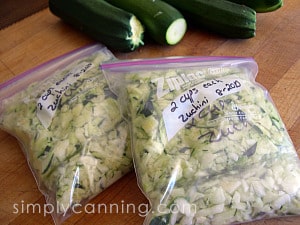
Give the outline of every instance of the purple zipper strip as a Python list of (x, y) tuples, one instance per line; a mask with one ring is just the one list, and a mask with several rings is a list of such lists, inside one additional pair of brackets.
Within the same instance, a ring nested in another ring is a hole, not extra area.
[(240, 57), (230, 56), (226, 57), (218, 56), (205, 56), (207, 57), (192, 56), (188, 57), (184, 56), (180, 57), (179, 55), (179, 57), (175, 57), (157, 58), (148, 59), (128, 60), (121, 60), (113, 62), (101, 64), (101, 68), (104, 69), (109, 69), (121, 67), (126, 67), (144, 65), (158, 65), (170, 63), (194, 62), (207, 61), (219, 60), (234, 59), (232, 60), (247, 59), (252, 60), (252, 58), (250, 57)]

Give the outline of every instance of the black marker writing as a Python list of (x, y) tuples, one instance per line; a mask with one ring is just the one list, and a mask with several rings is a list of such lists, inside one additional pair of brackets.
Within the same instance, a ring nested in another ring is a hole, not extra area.
[(178, 118), (179, 120), (180, 118), (181, 122), (186, 122), (190, 119), (188, 118), (194, 117), (195, 113), (196, 114), (204, 107), (208, 104), (208, 99), (204, 96), (203, 100), (201, 101), (202, 100), (197, 100), (197, 102), (190, 105), (193, 107), (187, 112), (184, 114), (179, 115)]
[(223, 96), (225, 94), (223, 93), (229, 92), (234, 89), (241, 87), (241, 83), (237, 80), (234, 81), (230, 83), (226, 83), (223, 88), (219, 89), (215, 89), (217, 90), (215, 91), (219, 96)]

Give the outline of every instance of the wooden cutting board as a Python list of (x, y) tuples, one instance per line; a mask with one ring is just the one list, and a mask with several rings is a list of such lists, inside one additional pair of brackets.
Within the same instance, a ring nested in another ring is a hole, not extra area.
[[(256, 80), (268, 89), (284, 121), (298, 153), (300, 153), (300, 78), (300, 0), (286, 0), (283, 8), (275, 12), (257, 15), (257, 33), (255, 38), (244, 40), (238, 40), (226, 39), (195, 28), (191, 27), (181, 43), (175, 46), (160, 46), (148, 41), (145, 46), (132, 53), (125, 53), (113, 52), (119, 59), (127, 59), (186, 55), (217, 56), (246, 56), (253, 57), (257, 62), (260, 69)], [(69, 51), (93, 42), (90, 38), (66, 25), (46, 9), (0, 31), (0, 82), (3, 82), (40, 64)], [(0, 199), (0, 225), (10, 224), (14, 225), (25, 224), (29, 225), (40, 224), (48, 225), (53, 223), (51, 217), (42, 208), (40, 213), (31, 209), (26, 211), (26, 205), (35, 204), (45, 207), (45, 201), (38, 189), (34, 179), (16, 139), (3, 131), (0, 131), (0, 182), (1, 186)], [(133, 204), (137, 207), (148, 203), (138, 187), (134, 172), (130, 173), (90, 202), (94, 204), (117, 204), (125, 206)], [(131, 210), (126, 213), (77, 213), (63, 224), (79, 224), (133, 225), (142, 224), (145, 218), (141, 212)], [(300, 225), (300, 217), (279, 218), (249, 223), (249, 225)]]

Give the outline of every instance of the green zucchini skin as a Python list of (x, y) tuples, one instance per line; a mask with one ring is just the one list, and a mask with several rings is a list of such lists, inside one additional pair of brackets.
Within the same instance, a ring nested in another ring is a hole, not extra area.
[(238, 4), (245, 5), (253, 9), (258, 13), (264, 13), (274, 11), (282, 7), (283, 5), (283, 1), (281, 0), (227, 0)]
[[(136, 15), (139, 20), (144, 24), (145, 28), (145, 33), (148, 33), (150, 37), (160, 44), (165, 44), (170, 45), (167, 35), (167, 31), (171, 24), (178, 19), (183, 19), (185, 24), (186, 22), (181, 12), (174, 7), (161, 0), (105, 0), (115, 6), (123, 9)], [(185, 34), (186, 28), (186, 23), (181, 32)], [(177, 44), (177, 42), (170, 44)]]
[(163, 0), (172, 5), (182, 12), (184, 16), (192, 22), (208, 30), (226, 37), (231, 38), (238, 38), (242, 39), (254, 37), (256, 30), (256, 11), (249, 7), (224, 0)]
[[(143, 45), (143, 40), (144, 30), (143, 26), (137, 18), (131, 13), (127, 12), (112, 5), (103, 0), (49, 0), (49, 8), (52, 13), (79, 30), (85, 33), (97, 41), (98, 41), (110, 48), (119, 51), (126, 52), (133, 51), (141, 45)], [(137, 22), (133, 25), (131, 22)]]

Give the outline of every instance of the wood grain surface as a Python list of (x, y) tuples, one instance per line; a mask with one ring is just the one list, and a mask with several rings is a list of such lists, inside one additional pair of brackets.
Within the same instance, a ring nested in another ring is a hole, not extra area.
[[(144, 58), (185, 55), (220, 56), (252, 56), (257, 62), (260, 69), (256, 80), (268, 89), (280, 113), (299, 155), (300, 151), (300, 66), (300, 0), (286, 0), (284, 6), (279, 10), (271, 13), (257, 14), (257, 33), (255, 38), (244, 40), (237, 40), (227, 39), (201, 30), (191, 26), (182, 42), (175, 46), (160, 46), (148, 40), (145, 46), (134, 52), (128, 53), (112, 52), (120, 59)], [(47, 8), (19, 22), (0, 31), (0, 83), (5, 81), (38, 65), (69, 51), (94, 42), (90, 38), (68, 26), (50, 13)], [(38, 204), (42, 206), (46, 204), (44, 198), (38, 189), (21, 149), (16, 139), (5, 132), (0, 130), (0, 224), (4, 225), (8, 224), (17, 225), (23, 224), (30, 225), (41, 224), (48, 225), (53, 224), (51, 216), (43, 211), (39, 213), (31, 211), (22, 213), (20, 207), (29, 204)], [(137, 207), (142, 204), (148, 203), (137, 185), (135, 174), (131, 172), (91, 201), (92, 204), (133, 204)], [(144, 219), (142, 213), (132, 211), (124, 213), (81, 213), (75, 214), (64, 223), (80, 225), (93, 224), (120, 225), (133, 225), (142, 224)], [(251, 222), (247, 225), (300, 225), (300, 216)], [(13, 207), (18, 206), (18, 213)]]

